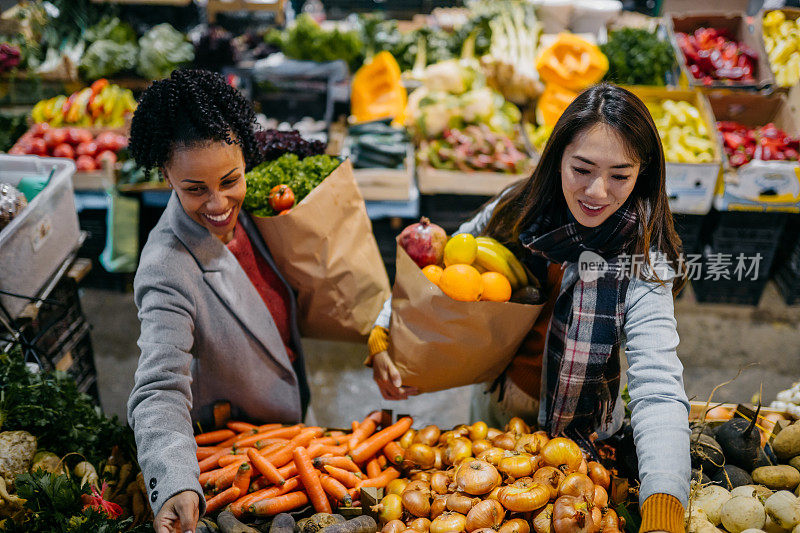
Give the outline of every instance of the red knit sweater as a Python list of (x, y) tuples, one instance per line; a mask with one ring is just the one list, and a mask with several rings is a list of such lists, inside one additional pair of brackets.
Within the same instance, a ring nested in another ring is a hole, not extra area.
[(289, 313), (289, 295), (285, 286), (261, 254), (256, 253), (244, 228), (238, 222), (234, 231), (234, 238), (226, 245), (235, 257), (266, 305), (275, 323), (290, 359), (293, 363), (296, 357), (291, 347), (291, 331)]

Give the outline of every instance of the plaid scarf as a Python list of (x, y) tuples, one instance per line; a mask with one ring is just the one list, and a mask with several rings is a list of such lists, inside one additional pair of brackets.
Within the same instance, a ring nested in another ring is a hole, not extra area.
[(551, 211), (542, 215), (520, 237), (521, 243), (535, 255), (555, 263), (577, 262), (583, 252), (591, 251), (603, 258), (608, 264), (605, 274), (595, 279), (583, 274), (568, 286), (562, 285), (556, 300), (546, 345), (546, 388), (545, 393), (547, 420), (546, 429), (553, 435), (559, 435), (569, 428), (571, 433), (579, 432), (587, 435), (602, 426), (610, 424), (619, 388), (620, 367), (619, 348), (624, 316), (625, 299), (629, 281), (628, 276), (617, 276), (623, 266), (618, 256), (637, 231), (637, 213), (626, 203), (597, 228), (581, 226), (571, 215), (569, 220), (558, 220)]

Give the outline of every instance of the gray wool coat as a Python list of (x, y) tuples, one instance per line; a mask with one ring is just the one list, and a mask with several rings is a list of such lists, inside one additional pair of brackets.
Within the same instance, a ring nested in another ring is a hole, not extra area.
[[(181, 491), (192, 490), (199, 494), (202, 513), (205, 508), (192, 425), (200, 422), (205, 430), (212, 419), (212, 405), (219, 400), (230, 401), (234, 418), (254, 421), (294, 423), (302, 421), (309, 397), (296, 314), (296, 301), (290, 287), (289, 311), (292, 328), (292, 348), (297, 357), (292, 364), (269, 310), (234, 256), (221, 241), (188, 216), (173, 192), (166, 209), (144, 247), (134, 282), (134, 299), (139, 311), (141, 331), (138, 343), (141, 351), (133, 389), (128, 401), (128, 421), (134, 431), (140, 463), (153, 512), (157, 514), (165, 501)], [(248, 215), (242, 212), (239, 219), (258, 253), (262, 254), (284, 283), (261, 237)]]

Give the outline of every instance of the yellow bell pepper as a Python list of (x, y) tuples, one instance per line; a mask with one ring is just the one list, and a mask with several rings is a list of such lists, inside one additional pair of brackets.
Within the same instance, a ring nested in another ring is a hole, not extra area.
[(351, 88), (351, 113), (357, 122), (366, 122), (391, 117), (397, 122), (403, 123), (407, 100), (407, 93), (401, 82), (401, 74), (399, 66), (394, 57), (388, 51), (383, 51), (374, 56), (371, 61), (364, 64), (356, 73), (353, 78)]
[(537, 122), (542, 125), (549, 127), (553, 127), (566, 109), (570, 104), (578, 95), (578, 93), (569, 89), (550, 83), (548, 83), (538, 101), (536, 109)]
[(542, 80), (549, 84), (554, 84), (574, 92), (578, 92), (600, 81), (609, 68), (608, 59), (597, 46), (573, 34), (567, 33), (560, 33), (554, 43), (541, 52), (536, 63), (536, 67)]

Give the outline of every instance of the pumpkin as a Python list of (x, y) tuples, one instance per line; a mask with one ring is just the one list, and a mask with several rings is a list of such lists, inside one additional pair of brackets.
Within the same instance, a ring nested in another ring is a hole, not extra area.
[(404, 113), (407, 101), (407, 93), (401, 82), (401, 72), (398, 64), (394, 57), (386, 50), (377, 54), (357, 71), (353, 78), (351, 88), (351, 113), (357, 122), (366, 122), (391, 117), (398, 123), (402, 123), (404, 119)]
[(553, 84), (548, 84), (537, 102), (536, 111), (536, 118), (538, 123), (552, 128), (569, 105), (578, 95), (578, 93), (560, 86)]
[(573, 91), (578, 92), (600, 81), (608, 70), (609, 66), (608, 59), (597, 46), (573, 34), (567, 33), (560, 33), (554, 43), (542, 51), (537, 60), (536, 67), (542, 80), (548, 84), (555, 84)]

